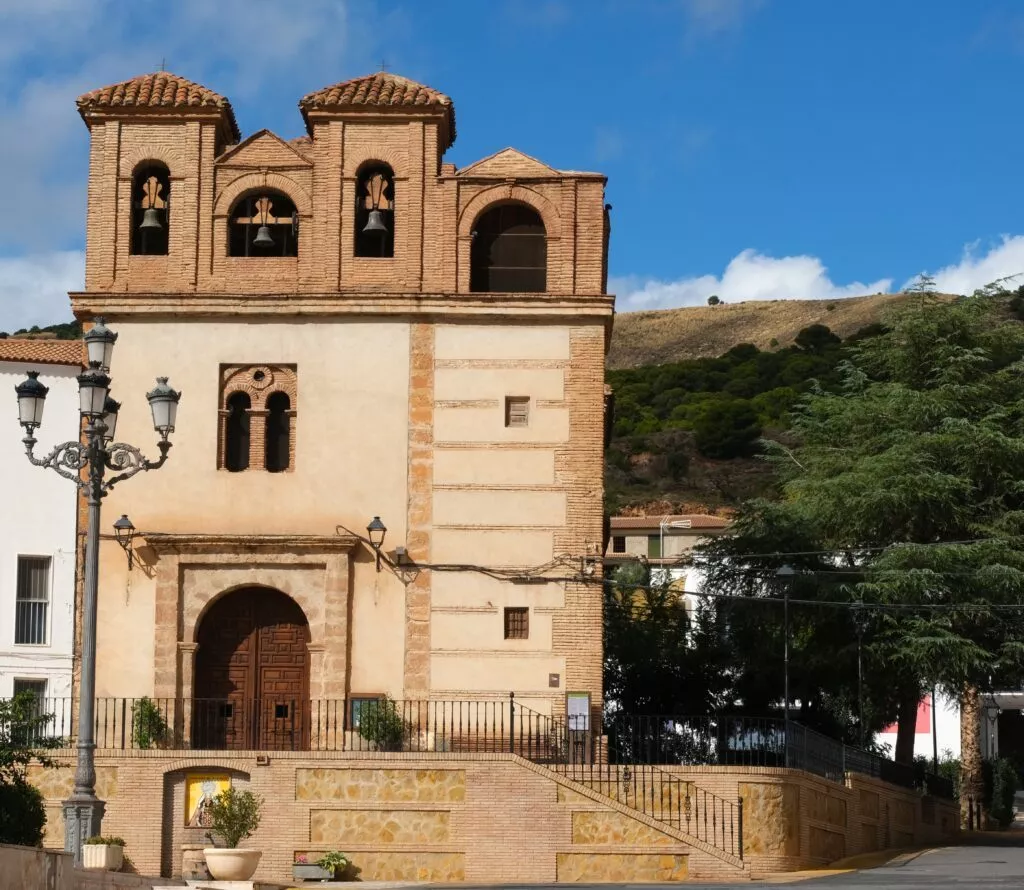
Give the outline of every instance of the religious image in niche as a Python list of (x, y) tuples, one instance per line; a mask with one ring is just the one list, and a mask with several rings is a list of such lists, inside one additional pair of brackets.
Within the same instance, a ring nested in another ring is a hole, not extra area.
[(211, 809), (213, 801), (221, 792), (230, 786), (230, 778), (226, 775), (195, 775), (187, 777), (186, 798), (186, 826), (192, 828), (208, 828), (212, 827)]

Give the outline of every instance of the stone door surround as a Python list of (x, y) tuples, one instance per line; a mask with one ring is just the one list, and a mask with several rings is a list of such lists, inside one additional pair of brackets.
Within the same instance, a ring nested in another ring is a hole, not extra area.
[(154, 698), (193, 698), (195, 657), (199, 624), (208, 607), (226, 593), (244, 587), (269, 587), (285, 593), (297, 603), (308, 621), (310, 634), (310, 698), (342, 699), (346, 693), (350, 583), (350, 554), (358, 539), (352, 536), (184, 534), (147, 533), (144, 537), (156, 556), (155, 581)]

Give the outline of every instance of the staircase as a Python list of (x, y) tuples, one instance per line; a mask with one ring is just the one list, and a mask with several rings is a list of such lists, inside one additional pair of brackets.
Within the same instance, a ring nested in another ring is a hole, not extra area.
[(566, 786), (590, 790), (589, 796), (655, 827), (730, 864), (743, 868), (742, 799), (729, 800), (652, 764), (637, 762), (611, 747), (603, 736), (573, 727), (565, 719), (545, 716), (515, 703), (512, 750), (536, 767), (561, 778)]

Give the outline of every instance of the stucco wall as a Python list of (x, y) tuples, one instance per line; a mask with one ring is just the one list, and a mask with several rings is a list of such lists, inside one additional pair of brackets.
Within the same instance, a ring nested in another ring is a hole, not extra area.
[[(77, 490), (74, 483), (49, 470), (30, 466), (25, 454), (12, 388), (25, 379), (28, 370), (40, 371), (40, 381), (49, 387), (42, 426), (37, 431), (36, 457), (45, 456), (55, 444), (77, 440), (78, 405), (77, 368), (59, 365), (0, 362), (0, 391), (13, 394), (0, 414), (0, 461), (5, 468), (6, 504), (0, 515), (0, 697), (11, 696), (14, 678), (47, 679), (47, 697), (58, 697), (70, 695), (74, 621), (75, 542)], [(18, 555), (49, 557), (51, 561), (47, 643), (42, 646), (14, 644)]]

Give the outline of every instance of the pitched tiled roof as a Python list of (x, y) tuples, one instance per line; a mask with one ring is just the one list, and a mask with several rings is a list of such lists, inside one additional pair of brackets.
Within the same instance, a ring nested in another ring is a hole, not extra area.
[(90, 109), (99, 108), (179, 108), (200, 107), (219, 108), (226, 113), (231, 131), (235, 140), (241, 139), (232, 107), (226, 98), (201, 85), (168, 72), (157, 72), (139, 76), (123, 82), (107, 86), (85, 93), (76, 100), (83, 118)]
[(307, 112), (314, 109), (337, 109), (372, 106), (381, 107), (443, 107), (447, 112), (449, 128), (447, 148), (455, 141), (455, 120), (453, 103), (448, 96), (433, 89), (403, 77), (385, 72), (380, 72), (328, 86), (307, 95), (300, 100), (299, 106), (309, 127)]
[[(730, 520), (721, 517), (699, 514), (638, 517), (610, 517), (610, 527), (612, 531), (639, 530), (649, 529), (658, 530), (661, 522), (666, 522), (666, 532), (670, 529), (676, 533), (687, 528), (698, 530), (719, 530), (728, 528), (731, 524)], [(689, 526), (681, 525), (689, 521)]]
[(13, 339), (0, 339), (0, 361), (84, 366), (86, 355), (83, 340), (57, 340)]

